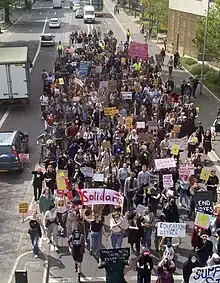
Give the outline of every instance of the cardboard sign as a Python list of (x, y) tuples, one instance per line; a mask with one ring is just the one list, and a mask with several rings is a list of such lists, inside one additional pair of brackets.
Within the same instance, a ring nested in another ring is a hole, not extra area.
[(29, 163), (30, 161), (30, 155), (26, 153), (21, 153), (20, 152), (19, 157), (20, 162), (25, 163)]
[(166, 158), (162, 159), (155, 159), (155, 166), (157, 170), (163, 169), (166, 168), (175, 168), (176, 166), (176, 161), (172, 158)]
[(195, 197), (194, 195), (195, 200), (195, 204), (196, 212), (201, 212), (207, 214), (212, 214), (213, 212), (212, 192), (208, 191), (203, 191), (199, 192), (195, 192)]
[(117, 81), (108, 81), (108, 86), (109, 90), (115, 91), (116, 89), (117, 91)]
[(141, 214), (144, 214), (146, 210), (146, 206), (139, 204), (136, 209), (137, 212)]
[(101, 249), (100, 252), (100, 257), (102, 262), (114, 262), (118, 260), (128, 260), (130, 256), (130, 248), (120, 248), (116, 249)]
[(210, 223), (211, 215), (202, 213), (201, 212), (197, 212), (196, 215), (195, 221), (194, 223), (195, 225), (200, 227), (204, 229), (208, 229), (210, 225)]
[(104, 174), (100, 173), (94, 173), (93, 177), (93, 181), (96, 182), (104, 182)]
[(64, 85), (64, 79), (62, 78), (58, 78), (58, 81), (59, 85)]
[(20, 214), (24, 214), (28, 212), (29, 205), (30, 204), (26, 202), (22, 202), (20, 203), (19, 204), (19, 212)]
[(103, 149), (107, 149), (111, 147), (111, 145), (110, 141), (103, 141), (101, 145)]
[(127, 128), (131, 128), (132, 126), (133, 118), (130, 116), (128, 116), (125, 121), (125, 123)]
[(180, 146), (175, 144), (173, 144), (171, 150), (171, 154), (175, 156), (177, 156), (179, 153)]
[(130, 58), (134, 59), (138, 58), (144, 60), (142, 61), (147, 61), (149, 56), (148, 55), (148, 44), (144, 43), (131, 42), (128, 50), (128, 54)]
[(188, 137), (187, 136), (180, 139), (171, 139), (168, 141), (169, 145), (170, 149), (171, 148), (173, 144), (178, 145), (180, 146), (180, 150), (184, 150), (188, 148), (187, 147)]
[(138, 136), (139, 140), (142, 141), (143, 141), (147, 143), (151, 143), (154, 139), (154, 135), (149, 133), (139, 133)]
[[(200, 268), (200, 267), (192, 269), (192, 273), (190, 276), (189, 282), (192, 283), (217, 283), (219, 282), (220, 274), (220, 265), (213, 265), (211, 266), (204, 267)], [(208, 276), (203, 276), (206, 275)]]
[(121, 92), (122, 99), (125, 100), (132, 100), (132, 92)]
[(208, 180), (210, 176), (210, 171), (203, 168), (200, 175), (200, 179), (205, 181), (209, 181)]
[(57, 170), (56, 180), (57, 182), (57, 189), (61, 191), (67, 190), (66, 189), (66, 184), (68, 177), (68, 170)]
[(180, 164), (179, 171), (179, 175), (182, 176), (187, 176), (194, 175), (195, 171), (195, 168), (193, 164)]
[(104, 114), (109, 116), (113, 116), (117, 114), (117, 108), (115, 107), (105, 107), (104, 110)]
[(86, 62), (81, 61), (80, 63), (79, 70), (79, 74), (83, 76), (87, 76), (88, 72), (88, 62), (84, 61)]
[(184, 223), (174, 223), (162, 222), (158, 222), (157, 227), (157, 236), (164, 237), (185, 237), (186, 235), (186, 224)]
[(83, 205), (97, 205), (101, 204), (118, 205), (122, 205), (124, 200), (124, 197), (116, 191), (108, 189), (102, 188), (90, 188), (88, 189), (83, 189), (79, 192), (81, 192), (81, 198)]
[(138, 121), (136, 124), (137, 129), (145, 129), (145, 125), (146, 126), (144, 121)]
[(165, 188), (169, 188), (173, 186), (173, 183), (172, 174), (164, 174), (163, 177), (163, 187)]
[(81, 173), (85, 176), (84, 177), (92, 178), (94, 174), (94, 169), (90, 167), (81, 167), (80, 169)]

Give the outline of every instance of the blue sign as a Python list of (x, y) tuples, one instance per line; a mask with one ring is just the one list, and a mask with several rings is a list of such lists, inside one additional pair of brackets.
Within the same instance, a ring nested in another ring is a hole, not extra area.
[(86, 76), (88, 73), (88, 62), (80, 62), (79, 73), (81, 75)]

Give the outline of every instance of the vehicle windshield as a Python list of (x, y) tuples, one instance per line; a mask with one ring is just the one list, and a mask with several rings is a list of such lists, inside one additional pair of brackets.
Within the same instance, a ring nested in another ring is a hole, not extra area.
[(52, 20), (49, 21), (53, 23), (58, 23), (58, 20), (56, 19)]
[(0, 146), (0, 156), (4, 154), (12, 154), (13, 153), (12, 148), (11, 146)]
[(85, 11), (85, 15), (89, 15), (93, 16), (94, 15), (94, 11)]
[(40, 38), (44, 41), (51, 41), (53, 37), (51, 36), (43, 36)]

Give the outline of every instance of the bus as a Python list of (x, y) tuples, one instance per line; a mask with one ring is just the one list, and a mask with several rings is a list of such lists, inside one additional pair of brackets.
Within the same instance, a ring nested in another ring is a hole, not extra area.
[(103, 0), (86, 0), (85, 3), (85, 5), (90, 5), (94, 6), (95, 11), (95, 15), (98, 16), (102, 16), (103, 14)]

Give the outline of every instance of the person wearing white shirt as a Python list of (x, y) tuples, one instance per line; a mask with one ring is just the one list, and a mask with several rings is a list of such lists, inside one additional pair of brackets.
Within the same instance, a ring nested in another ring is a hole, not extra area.
[(142, 171), (139, 172), (137, 178), (139, 188), (140, 187), (144, 185), (150, 185), (150, 178), (151, 174), (147, 171), (147, 169), (146, 165), (143, 165), (142, 167)]
[(121, 216), (119, 212), (114, 212), (116, 213), (113, 213), (111, 218), (110, 221), (111, 238), (112, 248), (121, 248), (122, 243), (123, 239), (123, 233), (122, 228), (121, 226), (123, 221), (123, 217)]
[(48, 244), (51, 243), (51, 237), (53, 234), (53, 240), (55, 248), (55, 251), (58, 251), (58, 236), (57, 238), (58, 231), (57, 214), (57, 210), (54, 203), (49, 208), (48, 212), (47, 210), (44, 217), (44, 221), (43, 221), (45, 229), (47, 232), (48, 241), (47, 242)]

